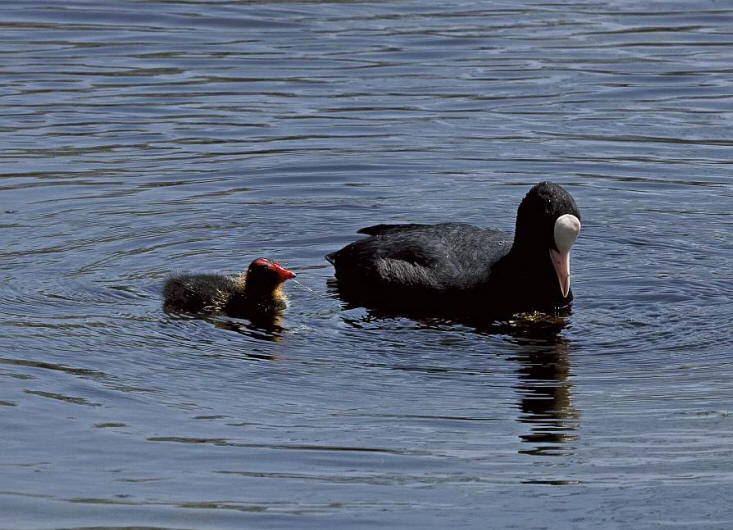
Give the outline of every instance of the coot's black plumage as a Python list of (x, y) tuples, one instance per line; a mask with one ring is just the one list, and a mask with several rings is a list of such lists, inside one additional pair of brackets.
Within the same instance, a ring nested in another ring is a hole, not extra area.
[(281, 288), (283, 283), (288, 279), (295, 277), (294, 273), (286, 269), (276, 262), (265, 258), (258, 258), (252, 262), (245, 273), (235, 277), (216, 274), (183, 274), (172, 276), (166, 281), (163, 291), (165, 308), (170, 311), (181, 311), (195, 313), (225, 314), (233, 317), (248, 318), (270, 317), (286, 308), (286, 300)]
[(354, 242), (326, 257), (335, 267), (340, 294), (347, 300), (362, 305), (392, 309), (409, 309), (451, 316), (491, 317), (531, 310), (550, 310), (568, 305), (573, 298), (569, 286), (569, 250), (580, 230), (580, 213), (571, 195), (558, 185), (543, 181), (529, 191), (518, 208), (514, 238), (503, 232), (462, 223), (386, 225), (374, 225), (358, 231), (371, 236)]

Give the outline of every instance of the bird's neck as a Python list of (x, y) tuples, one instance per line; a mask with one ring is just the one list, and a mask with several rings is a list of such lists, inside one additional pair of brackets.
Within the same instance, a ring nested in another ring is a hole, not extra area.
[(285, 296), (281, 284), (275, 285), (265, 285), (259, 284), (245, 285), (243, 293), (244, 297), (247, 301), (248, 305), (259, 307), (262, 311), (275, 310), (283, 308), (285, 304)]

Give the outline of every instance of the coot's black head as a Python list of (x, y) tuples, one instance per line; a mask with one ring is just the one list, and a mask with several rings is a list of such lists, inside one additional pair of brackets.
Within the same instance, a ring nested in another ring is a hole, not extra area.
[(296, 276), (292, 271), (288, 270), (278, 263), (266, 258), (259, 258), (252, 261), (247, 271), (246, 284), (248, 288), (252, 288), (256, 287), (264, 289), (268, 288), (273, 289), (285, 281)]
[[(536, 276), (548, 290), (552, 289), (554, 294), (559, 295), (561, 300), (570, 298), (570, 250), (580, 231), (580, 213), (571, 195), (560, 186), (549, 182), (543, 182), (534, 186), (526, 195), (518, 208), (513, 251), (536, 264), (538, 271)], [(548, 284), (547, 277), (556, 276), (555, 281)]]

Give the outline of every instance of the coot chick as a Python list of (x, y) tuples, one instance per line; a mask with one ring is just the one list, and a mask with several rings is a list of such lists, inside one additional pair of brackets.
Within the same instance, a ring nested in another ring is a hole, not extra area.
[(580, 231), (580, 213), (571, 195), (560, 186), (549, 182), (542, 182), (533, 187), (518, 207), (514, 237), (498, 230), (476, 227), (465, 223), (377, 225), (358, 230), (370, 237), (355, 242), (325, 257), (334, 265), (340, 293), (346, 301), (370, 307), (407, 310), (452, 317), (495, 318), (520, 312), (537, 310), (548, 311), (567, 306), (573, 297), (570, 287), (570, 250)]
[(216, 274), (183, 274), (170, 277), (166, 282), (163, 291), (166, 310), (199, 313), (225, 314), (234, 317), (250, 319), (274, 315), (286, 308), (286, 299), (282, 289), (283, 282), (297, 276), (278, 263), (265, 258), (258, 258), (251, 263), (247, 271), (235, 277)]

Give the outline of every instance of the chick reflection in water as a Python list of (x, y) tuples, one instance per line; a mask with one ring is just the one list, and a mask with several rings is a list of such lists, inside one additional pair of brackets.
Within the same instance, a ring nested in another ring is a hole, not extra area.
[(224, 315), (232, 317), (249, 319), (253, 324), (265, 327), (276, 326), (280, 315), (288, 304), (282, 288), (285, 281), (295, 277), (295, 274), (278, 263), (265, 258), (259, 258), (252, 261), (247, 271), (235, 277), (216, 274), (181, 274), (170, 277), (166, 282), (163, 290), (165, 311), (191, 313), (199, 315)]

